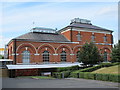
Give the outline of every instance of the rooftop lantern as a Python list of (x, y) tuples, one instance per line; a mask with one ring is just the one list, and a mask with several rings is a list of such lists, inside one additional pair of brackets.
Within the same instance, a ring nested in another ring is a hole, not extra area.
[(87, 24), (91, 24), (91, 21), (86, 19), (75, 18), (73, 19), (72, 19), (70, 24), (74, 23), (78, 23)]
[(34, 27), (36, 28), (32, 28), (32, 32), (36, 32), (47, 33), (57, 33), (55, 29), (48, 28), (40, 27)]

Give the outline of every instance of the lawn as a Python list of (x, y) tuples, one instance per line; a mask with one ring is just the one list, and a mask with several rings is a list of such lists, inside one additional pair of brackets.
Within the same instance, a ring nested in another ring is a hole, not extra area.
[(120, 74), (120, 70), (119, 71), (118, 66), (120, 68), (120, 65), (115, 65), (117, 66), (105, 67), (94, 71), (91, 73), (98, 73), (111, 74)]
[(45, 76), (20, 76), (17, 78), (27, 78), (40, 79), (54, 79), (56, 78)]

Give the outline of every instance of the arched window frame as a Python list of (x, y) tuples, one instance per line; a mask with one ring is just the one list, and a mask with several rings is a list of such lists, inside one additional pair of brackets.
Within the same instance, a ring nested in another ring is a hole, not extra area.
[(76, 54), (76, 62), (78, 62), (80, 53), (80, 51), (77, 51)]
[(75, 36), (77, 36), (77, 41), (81, 41), (81, 34), (79, 33)]
[(42, 55), (43, 57), (43, 62), (49, 62), (49, 58), (50, 60), (49, 55), (50, 55), (49, 51), (45, 50), (47, 51), (44, 51)]
[(25, 49), (22, 53), (22, 60), (23, 64), (29, 64), (30, 62), (30, 51), (26, 50)]
[(104, 62), (105, 62), (109, 61), (107, 60), (108, 56), (106, 55), (108, 54), (105, 50), (104, 55)]
[(104, 38), (104, 42), (107, 42), (107, 36), (102, 37)]
[(95, 35), (92, 35), (91, 38), (92, 42), (95, 42)]
[(66, 51), (62, 51), (60, 55), (61, 55), (61, 62), (66, 62), (67, 60), (67, 56)]

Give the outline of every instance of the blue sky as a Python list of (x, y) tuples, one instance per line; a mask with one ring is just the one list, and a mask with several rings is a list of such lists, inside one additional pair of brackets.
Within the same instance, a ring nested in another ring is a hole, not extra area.
[[(2, 20), (2, 23), (0, 23), (2, 32), (0, 35), (1, 39), (0, 40), (0, 47), (4, 47), (4, 45), (8, 43), (10, 39), (11, 39), (25, 33), (30, 32), (30, 30), (33, 26), (53, 28), (58, 28), (58, 30), (70, 24), (70, 20), (77, 17), (84, 19), (92, 20), (91, 21), (93, 25), (95, 25), (112, 30), (114, 31), (113, 36), (114, 34), (114, 42), (116, 43), (118, 39), (118, 3), (116, 2), (3, 2), (1, 3), (2, 9), (0, 9), (1, 15), (0, 13), (1, 17), (0, 20)], [(35, 25), (31, 24), (35, 21)]]

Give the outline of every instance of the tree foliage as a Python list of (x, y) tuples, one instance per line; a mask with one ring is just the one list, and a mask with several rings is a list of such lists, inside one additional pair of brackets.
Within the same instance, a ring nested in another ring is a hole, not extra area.
[(111, 57), (111, 62), (120, 62), (120, 41), (119, 39), (118, 44), (116, 44), (112, 50)]
[(89, 43), (85, 43), (81, 49), (80, 52), (79, 56), (79, 60), (77, 61), (84, 63), (85, 65), (89, 64), (93, 65), (98, 63), (103, 60), (101, 56), (97, 47), (91, 42)]
[(2, 55), (0, 55), (0, 59), (4, 59), (4, 56)]

